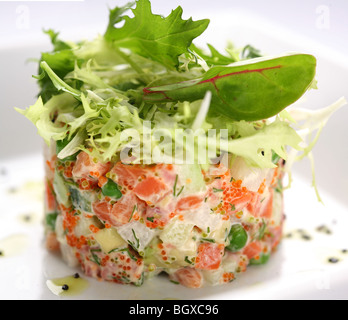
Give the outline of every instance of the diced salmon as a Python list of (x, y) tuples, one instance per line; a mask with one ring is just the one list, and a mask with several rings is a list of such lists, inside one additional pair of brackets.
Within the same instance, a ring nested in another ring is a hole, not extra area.
[(177, 205), (177, 210), (183, 211), (186, 210), (191, 210), (199, 208), (203, 203), (203, 198), (199, 196), (196, 196), (192, 195), (194, 196), (189, 196), (181, 198), (178, 202)]
[(229, 187), (223, 190), (225, 202), (229, 204), (229, 206), (231, 206), (235, 208), (234, 210), (240, 211), (241, 210), (246, 206), (247, 206), (252, 199), (252, 195), (253, 193), (248, 190), (244, 187), (242, 187), (238, 184), (232, 183), (233, 184)]
[(262, 251), (262, 246), (260, 242), (256, 241), (251, 243), (243, 250), (243, 254), (245, 254), (248, 258), (249, 260), (254, 258), (258, 256)]
[(51, 251), (59, 251), (60, 247), (60, 245), (57, 239), (56, 234), (55, 232), (48, 232), (45, 239), (46, 241), (46, 248)]
[(110, 216), (112, 208), (112, 206), (109, 202), (103, 201), (99, 201), (101, 202), (94, 202), (92, 205), (93, 210), (94, 212), (100, 220), (110, 223)]
[(218, 269), (221, 263), (224, 252), (224, 245), (222, 244), (210, 243), (201, 243), (198, 249), (198, 254), (196, 258), (195, 268), (203, 270), (214, 270)]
[(101, 176), (106, 174), (111, 168), (111, 164), (110, 163), (106, 163), (94, 162), (91, 156), (85, 152), (80, 152), (77, 157), (76, 162), (72, 171), (72, 175), (75, 180), (81, 179), (85, 179), (96, 180)]
[(136, 197), (132, 192), (125, 194), (119, 201), (117, 201), (113, 206), (111, 212), (111, 216), (112, 216), (111, 220), (111, 224), (116, 226), (125, 224), (129, 222), (131, 218), (132, 214), (132, 213), (139, 212), (141, 208), (141, 204)]
[(246, 207), (247, 209), (253, 216), (258, 217), (259, 217), (260, 213), (260, 210), (262, 206), (262, 201), (261, 203), (262, 198), (262, 194), (261, 196), (258, 192), (252, 192), (251, 194), (251, 198)]
[(55, 195), (54, 195), (52, 183), (50, 181), (46, 180), (45, 183), (45, 190), (46, 206), (46, 210), (47, 212), (51, 212), (55, 211), (56, 207), (56, 202)]
[(270, 226), (269, 231), (271, 235), (271, 244), (272, 250), (275, 250), (276, 248), (279, 244), (282, 238), (282, 232), (283, 230), (282, 225), (280, 226), (275, 227), (271, 227)]
[(144, 204), (140, 201), (137, 198), (131, 191), (123, 196), (120, 200), (116, 202), (112, 205), (108, 202), (103, 200), (103, 201), (93, 203), (92, 206), (94, 212), (99, 219), (113, 226), (120, 226), (131, 221), (132, 213), (138, 215), (143, 209)]
[(263, 206), (260, 213), (260, 217), (266, 218), (268, 219), (272, 218), (273, 212), (273, 196), (274, 192), (272, 188), (270, 188), (270, 193), (266, 200), (264, 201), (267, 201)]
[(116, 181), (119, 185), (124, 186), (133, 186), (133, 187), (143, 178), (144, 180), (148, 171), (139, 165), (126, 165), (121, 162), (119, 162), (111, 169), (110, 173), (116, 175)]
[(153, 177), (149, 177), (145, 179), (138, 183), (134, 189), (134, 193), (141, 199), (150, 204), (155, 204), (161, 199), (162, 199), (169, 190), (168, 186), (161, 181), (160, 179)]
[(180, 284), (190, 288), (200, 288), (202, 285), (202, 277), (199, 271), (194, 269), (195, 268), (184, 268), (177, 270), (175, 273), (175, 275)]

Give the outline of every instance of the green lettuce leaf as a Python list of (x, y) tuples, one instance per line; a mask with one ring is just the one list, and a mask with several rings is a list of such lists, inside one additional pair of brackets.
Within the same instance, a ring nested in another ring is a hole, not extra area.
[[(113, 43), (114, 47), (120, 48), (129, 49), (134, 53), (158, 62), (170, 69), (178, 67), (178, 57), (187, 51), (194, 39), (204, 32), (210, 22), (207, 20), (193, 21), (191, 18), (187, 20), (182, 19), (183, 9), (179, 7), (171, 12), (169, 16), (165, 18), (159, 15), (156, 15), (151, 12), (151, 4), (149, 0), (140, 0), (136, 2), (136, 8), (132, 10), (134, 14), (134, 19), (127, 16), (120, 16), (126, 9), (117, 8), (111, 12), (109, 25), (105, 34), (105, 39)], [(119, 28), (114, 24), (120, 22), (125, 20), (125, 24)]]

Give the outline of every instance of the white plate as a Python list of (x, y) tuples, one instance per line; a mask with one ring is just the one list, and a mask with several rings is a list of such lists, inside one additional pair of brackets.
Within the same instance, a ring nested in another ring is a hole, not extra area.
[[(295, 166), (294, 181), (291, 189), (285, 192), (285, 207), (287, 216), (286, 233), (301, 229), (309, 233), (313, 240), (285, 239), (268, 264), (263, 266), (249, 268), (246, 273), (232, 283), (222, 286), (194, 290), (175, 285), (161, 277), (146, 282), (142, 288), (124, 286), (88, 279), (89, 287), (79, 295), (65, 298), (54, 295), (46, 285), (46, 281), (55, 278), (64, 277), (82, 271), (67, 267), (59, 256), (46, 252), (43, 243), (42, 210), (42, 194), (43, 168), (40, 154), (29, 155), (25, 154), (21, 155), (17, 150), (28, 150), (25, 146), (32, 141), (38, 141), (33, 128), (23, 120), (21, 116), (10, 113), (11, 117), (2, 114), (0, 121), (11, 119), (20, 125), (16, 126), (1, 124), (0, 129), (0, 136), (11, 135), (10, 146), (4, 144), (1, 148), (10, 152), (0, 163), (0, 220), (0, 249), (8, 237), (12, 237), (11, 241), (17, 241), (19, 248), (9, 257), (0, 257), (0, 299), (7, 299), (272, 299), (329, 299), (348, 298), (348, 256), (339, 251), (348, 247), (347, 229), (348, 225), (348, 203), (347, 190), (348, 172), (345, 170), (348, 150), (346, 144), (342, 144), (348, 108), (333, 117), (323, 132), (315, 151), (317, 178), (325, 206), (318, 202), (310, 185), (310, 169), (306, 161)], [(261, 48), (263, 52), (275, 54), (291, 50), (310, 52), (318, 57), (318, 71), (319, 91), (313, 91), (306, 95), (304, 106), (311, 108), (324, 107), (344, 95), (348, 96), (346, 85), (348, 81), (347, 65), (343, 56), (320, 44), (273, 25), (269, 22), (247, 14), (233, 13), (229, 16), (221, 14), (213, 16), (211, 25), (202, 41), (207, 41), (222, 47), (229, 38), (242, 45), (249, 43)], [(8, 69), (8, 74), (18, 72), (18, 75), (6, 94), (4, 103), (12, 105), (12, 101), (22, 96), (18, 94), (17, 81), (23, 81), (23, 76), (20, 72)], [(16, 49), (17, 61), (19, 49), (22, 53), (23, 60), (28, 57), (23, 54), (30, 51), (30, 57), (36, 49), (30, 46)], [(322, 225), (327, 225), (333, 232), (331, 236), (315, 230)], [(332, 264), (327, 262), (330, 257), (340, 258), (340, 263)], [(10, 59), (14, 55), (10, 49), (1, 53)], [(27, 92), (35, 89), (32, 85), (22, 88)], [(26, 216), (33, 218), (29, 222), (22, 218)]]

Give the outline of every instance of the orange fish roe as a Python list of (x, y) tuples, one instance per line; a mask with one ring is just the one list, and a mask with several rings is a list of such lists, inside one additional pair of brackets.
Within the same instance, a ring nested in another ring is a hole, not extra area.
[(237, 219), (241, 219), (243, 215), (243, 211), (240, 211), (235, 214), (235, 215)]
[(276, 186), (278, 182), (279, 168), (280, 167), (276, 167), (274, 170), (274, 172), (271, 183), (271, 186), (274, 187)]
[(101, 189), (108, 181), (108, 179), (104, 176), (100, 176), (98, 180), (98, 185)]
[(74, 235), (75, 234), (70, 233), (66, 235), (66, 239), (68, 244), (73, 247), (77, 247), (75, 248), (80, 249), (81, 247), (87, 243), (87, 241), (85, 237), (84, 236), (80, 236), (79, 238)]
[(62, 205), (60, 205), (60, 208), (63, 213), (64, 213), (63, 217), (63, 228), (69, 232), (73, 232), (73, 230), (77, 224), (77, 222), (79, 219), (79, 217), (75, 215), (76, 211), (71, 208), (67, 208)]
[(225, 272), (223, 275), (223, 282), (230, 282), (234, 280), (235, 278), (235, 277), (234, 273), (230, 272)]
[[(235, 212), (236, 208), (238, 205), (243, 207), (245, 205), (251, 200), (252, 194), (246, 187), (242, 187), (242, 180), (234, 180), (229, 183), (228, 184), (225, 180), (222, 184), (223, 188), (222, 190), (223, 194), (223, 202), (218, 205), (216, 212), (225, 215), (226, 213), (229, 215)], [(239, 220), (241, 217), (240, 212), (236, 212), (236, 216)], [(238, 209), (239, 211), (242, 209)]]
[(65, 177), (70, 178), (72, 177), (72, 172), (73, 168), (72, 167), (68, 167), (64, 169), (64, 173), (63, 173)]
[(107, 254), (106, 256), (102, 258), (100, 264), (101, 266), (105, 266), (106, 264), (110, 259), (110, 258)]
[(92, 224), (89, 226), (89, 228), (93, 233), (97, 233), (100, 229)]
[(266, 180), (264, 179), (259, 188), (258, 191), (259, 194), (263, 194), (266, 187)]
[(99, 172), (95, 172), (91, 171), (90, 173), (89, 171), (89, 174), (91, 177), (98, 178), (100, 177), (100, 173)]
[(84, 178), (80, 180), (79, 184), (79, 188), (83, 190), (90, 190), (92, 187), (92, 182)]
[(48, 159), (46, 162), (46, 163), (49, 168), (53, 173), (55, 170), (54, 165), (53, 167), (51, 163)]

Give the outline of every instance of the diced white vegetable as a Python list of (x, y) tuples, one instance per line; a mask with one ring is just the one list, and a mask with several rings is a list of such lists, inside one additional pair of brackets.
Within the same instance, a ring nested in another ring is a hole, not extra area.
[(151, 241), (156, 234), (156, 230), (146, 227), (146, 225), (137, 221), (133, 221), (122, 226), (117, 228), (117, 231), (122, 238), (128, 243), (131, 243), (138, 252), (143, 252), (145, 248)]
[(206, 203), (204, 203), (201, 207), (195, 210), (189, 212), (184, 215), (184, 218), (187, 223), (190, 223), (196, 226), (205, 231), (209, 228), (212, 231), (216, 230), (220, 225), (221, 224), (222, 216), (211, 211), (211, 210), (210, 206)]
[(242, 186), (253, 192), (257, 192), (261, 184), (265, 180), (266, 185), (269, 185), (272, 179), (273, 175), (273, 169), (262, 169), (254, 167), (251, 167), (247, 165), (242, 157), (237, 157), (232, 164), (231, 171), (231, 176), (236, 180), (242, 180)]
[(173, 219), (170, 223), (166, 225), (160, 236), (160, 239), (165, 243), (169, 243), (175, 246), (176, 247), (180, 247), (184, 245), (192, 236), (191, 232), (194, 226), (194, 224), (189, 223), (181, 221), (177, 219)]
[(236, 254), (226, 251), (222, 261), (222, 267), (224, 272), (235, 272), (239, 264), (240, 258), (240, 256)]
[(222, 267), (218, 268), (220, 269), (214, 270), (202, 270), (202, 274), (204, 279), (208, 284), (212, 286), (219, 285), (221, 280), (222, 280), (224, 271)]
[(273, 215), (274, 225), (277, 226), (281, 225), (281, 224), (283, 217), (283, 203), (282, 194), (278, 192), (275, 191), (273, 197)]
[(179, 192), (182, 186), (184, 186), (181, 196), (187, 195), (195, 193), (204, 192), (206, 191), (206, 186), (200, 165), (196, 164), (187, 164), (183, 165), (176, 165), (178, 177), (177, 193)]
[(212, 230), (209, 234), (208, 232), (207, 238), (212, 239), (214, 239), (216, 243), (220, 243), (221, 244), (225, 243), (227, 236), (231, 228), (232, 224), (230, 220), (221, 220), (219, 226), (214, 230)]

